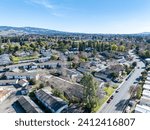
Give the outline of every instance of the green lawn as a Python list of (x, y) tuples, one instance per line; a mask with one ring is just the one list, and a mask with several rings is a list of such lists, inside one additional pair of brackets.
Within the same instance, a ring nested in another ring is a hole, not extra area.
[(109, 97), (105, 95), (104, 98), (103, 97), (100, 101), (100, 107), (106, 102)]
[(115, 90), (113, 87), (105, 87), (103, 90), (108, 94), (106, 95), (101, 99), (100, 100), (99, 104), (93, 111), (93, 112), (97, 112), (108, 99), (113, 93)]
[(31, 56), (19, 57), (12, 56), (11, 59), (13, 62), (14, 63), (18, 63), (19, 61), (30, 60), (34, 59), (38, 59), (38, 56)]
[(114, 91), (115, 90), (111, 87), (105, 87), (103, 90), (106, 92), (107, 96), (111, 96)]
[(110, 97), (106, 95), (101, 99), (100, 100), (99, 105), (95, 108), (94, 109), (92, 112), (97, 112), (108, 99)]

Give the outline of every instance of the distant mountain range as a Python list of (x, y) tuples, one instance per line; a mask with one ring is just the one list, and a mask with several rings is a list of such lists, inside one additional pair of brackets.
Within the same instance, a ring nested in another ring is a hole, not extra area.
[(150, 32), (142, 32), (144, 33), (140, 33), (138, 34), (145, 35), (150, 35)]
[(66, 32), (59, 31), (47, 29), (40, 28), (30, 27), (16, 27), (4, 26), (0, 26), (0, 35), (3, 36), (11, 35), (9, 36), (13, 35), (11, 36), (16, 35), (31, 34), (48, 35), (57, 34), (65, 34)]
[[(85, 33), (72, 33), (60, 31), (47, 29), (40, 28), (30, 27), (18, 27), (4, 26), (0, 26), (0, 36), (10, 36), (21, 35), (36, 34), (43, 35), (47, 35), (62, 34), (87, 34)], [(145, 33), (130, 34), (132, 35), (145, 36), (150, 35), (150, 32), (143, 32)]]

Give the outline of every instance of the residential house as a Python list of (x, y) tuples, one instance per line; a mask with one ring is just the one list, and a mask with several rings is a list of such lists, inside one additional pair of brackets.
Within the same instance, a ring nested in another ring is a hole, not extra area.
[(80, 64), (80, 65), (77, 69), (78, 71), (84, 74), (85, 73), (90, 72), (90, 62), (83, 62), (81, 63)]
[(34, 79), (38, 80), (39, 78), (39, 74), (38, 74), (35, 72), (30, 73), (32, 72), (28, 73), (30, 72), (17, 73), (11, 72), (6, 72), (5, 75), (6, 79), (10, 80), (11, 79), (28, 79), (26, 80)]
[(0, 72), (3, 72), (5, 68), (6, 67), (1, 67), (0, 65)]
[(51, 58), (52, 53), (51, 50), (49, 50), (41, 49), (40, 54), (41, 52), (42, 56)]
[(26, 113), (43, 113), (41, 109), (27, 96), (23, 96), (19, 98), (18, 101), (19, 103)]
[(100, 53), (103, 57), (108, 58), (112, 57), (111, 56), (111, 54), (107, 51), (102, 51), (104, 52)]
[(146, 90), (150, 91), (150, 84), (144, 84), (143, 87), (144, 90)]
[(107, 71), (105, 72), (108, 74), (113, 73), (117, 73), (115, 74), (121, 75), (121, 72), (125, 70), (124, 69), (123, 65), (117, 64), (115, 65), (113, 65), (109, 66)]
[(141, 105), (137, 104), (135, 109), (135, 113), (150, 113), (150, 107), (143, 105)]
[(150, 98), (150, 91), (146, 90), (143, 90), (143, 91), (142, 95), (146, 97)]
[(37, 61), (40, 63), (44, 62), (48, 62), (49, 61), (51, 57), (41, 57), (43, 58), (39, 58)]
[(119, 61), (117, 62), (124, 64), (122, 63), (126, 63), (126, 59), (124, 57), (122, 58), (116, 61)]
[(54, 96), (50, 93), (44, 90), (37, 90), (39, 91), (35, 92), (35, 94), (38, 100), (46, 107), (52, 112), (55, 113), (60, 113), (62, 110), (67, 108), (68, 106), (68, 104), (66, 102), (59, 98)]
[(25, 87), (29, 85), (29, 82), (25, 79), (20, 79), (18, 82), (18, 83), (21, 87)]
[(87, 47), (86, 49), (85, 47), (85, 52), (91, 52), (95, 49), (91, 47)]
[(18, 80), (14, 79), (15, 80), (0, 80), (0, 86), (13, 85), (14, 85), (18, 84)]
[(150, 64), (150, 58), (146, 58), (145, 60), (147, 64)]
[(39, 68), (37, 67), (39, 66), (35, 63), (31, 63), (28, 65), (28, 69), (32, 69), (31, 70)]
[(112, 65), (108, 67), (107, 68), (102, 70), (98, 72), (94, 72), (96, 73), (94, 75), (99, 78), (101, 78), (103, 80), (107, 82), (111, 80), (113, 77), (112, 76), (113, 72), (114, 74), (118, 75), (118, 78), (122, 76), (121, 75), (122, 71), (124, 71), (124, 69), (123, 65), (118, 64), (116, 65)]
[(143, 96), (142, 96), (140, 100), (140, 105), (145, 105), (150, 107), (150, 98)]
[(10, 70), (8, 71), (13, 71), (15, 69), (28, 69), (30, 64), (32, 63), (23, 63), (21, 64), (17, 64), (6, 66), (6, 69)]
[(29, 52), (21, 51), (23, 52), (18, 51), (16, 53), (15, 51), (15, 56), (19, 57), (23, 57), (31, 55), (31, 53)]
[(67, 77), (68, 75), (70, 79), (78, 81), (76, 80), (80, 79), (83, 75), (81, 73), (76, 71), (77, 70), (72, 70), (65, 68), (62, 69), (66, 69), (65, 70), (67, 74)]
[(103, 72), (107, 70), (105, 70), (103, 71), (96, 72), (95, 71), (94, 76), (103, 80), (106, 82), (112, 81), (110, 80), (112, 79), (108, 78), (108, 75), (107, 75)]
[(7, 89), (1, 88), (0, 89), (0, 103), (1, 103), (10, 95), (12, 91)]
[(48, 61), (50, 62), (38, 63), (38, 67), (41, 68), (49, 68), (47, 69), (52, 68), (62, 67), (63, 65), (64, 64), (60, 61)]
[(15, 69), (30, 69), (45, 68), (55, 68), (60, 67), (64, 64), (60, 61), (48, 61), (50, 62), (36, 63), (33, 62), (29, 63), (24, 63), (20, 64), (12, 65), (7, 66), (6, 69), (9, 69), (7, 70), (11, 71)]
[(145, 83), (146, 84), (150, 86), (150, 81), (146, 80)]
[(146, 77), (148, 78), (145, 80), (150, 81), (150, 77)]
[(65, 80), (64, 79), (57, 77), (53, 76), (48, 80), (50, 85), (51, 86), (56, 89), (57, 89), (65, 94), (65, 97), (70, 100), (73, 100), (75, 98), (79, 100), (82, 100), (83, 96), (83, 86), (77, 83), (69, 82), (71, 81)]
[(0, 55), (0, 65), (8, 65), (12, 63), (10, 59), (10, 56), (7, 54), (2, 54), (4, 55)]

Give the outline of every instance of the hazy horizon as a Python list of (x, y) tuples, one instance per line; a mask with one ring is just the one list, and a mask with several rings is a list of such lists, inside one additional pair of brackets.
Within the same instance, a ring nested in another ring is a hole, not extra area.
[(118, 35), (116, 34), (120, 35), (124, 35), (128, 34), (126, 35), (131, 34), (132, 35), (133, 34), (137, 34), (150, 33), (150, 32), (144, 32), (130, 33), (98, 33), (90, 32), (92, 33), (82, 32), (77, 32), (71, 31), (73, 32), (69, 31), (55, 30), (56, 29), (46, 28), (38, 27), (34, 26), (36, 27), (32, 26), (14, 26), (4, 25), (0, 25), (0, 27), (8, 27), (21, 28), (34, 28), (43, 29), (56, 31), (68, 33), (75, 33), (88, 34), (105, 34), (103, 35), (107, 34), (105, 35), (109, 34), (112, 35), (110, 34), (114, 35)]

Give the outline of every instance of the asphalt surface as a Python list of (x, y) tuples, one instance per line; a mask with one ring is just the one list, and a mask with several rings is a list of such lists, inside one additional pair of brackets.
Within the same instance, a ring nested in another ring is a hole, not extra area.
[(101, 113), (122, 113), (124, 109), (126, 103), (130, 97), (129, 90), (130, 86), (135, 85), (137, 84), (137, 80), (135, 80), (141, 76), (141, 72), (144, 71), (145, 64), (141, 61), (140, 60), (138, 57), (131, 52), (129, 53), (134, 57), (133, 60), (137, 62), (137, 66), (133, 72), (134, 73), (131, 73), (130, 77), (126, 80), (120, 85), (119, 92), (113, 94), (114, 98), (109, 102), (111, 103), (105, 103), (101, 108), (99, 111)]

